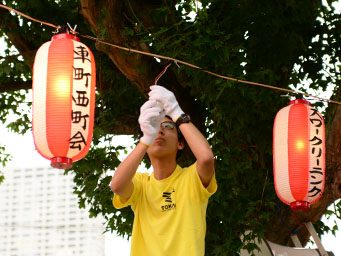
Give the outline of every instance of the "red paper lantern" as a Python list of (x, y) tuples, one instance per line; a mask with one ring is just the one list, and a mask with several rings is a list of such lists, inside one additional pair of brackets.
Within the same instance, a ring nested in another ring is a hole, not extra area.
[(62, 33), (52, 37), (51, 41), (45, 43), (38, 50), (35, 59), (33, 70), (33, 135), (36, 148), (40, 154), (46, 158), (51, 160), (51, 166), (56, 168), (67, 169), (72, 167), (72, 163), (82, 158), (87, 154), (92, 140), (94, 117), (96, 72), (95, 69), (95, 61), (92, 53), (88, 47), (81, 43), (76, 36), (66, 33)]
[(325, 130), (323, 118), (321, 114), (311, 107), (309, 102), (303, 99), (298, 99), (290, 102), (289, 106), (285, 107), (278, 112), (274, 121), (273, 134), (273, 159), (275, 187), (277, 195), (281, 201), (290, 206), (292, 210), (306, 210), (321, 197), (324, 189), (325, 177)]

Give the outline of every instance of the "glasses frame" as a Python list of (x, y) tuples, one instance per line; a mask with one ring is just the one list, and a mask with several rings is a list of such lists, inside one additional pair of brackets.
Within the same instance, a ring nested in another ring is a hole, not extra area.
[[(174, 130), (172, 129), (176, 128), (176, 123), (172, 121), (163, 121), (165, 122), (161, 122), (160, 127), (160, 129), (170, 130)], [(168, 125), (169, 127), (166, 126)]]

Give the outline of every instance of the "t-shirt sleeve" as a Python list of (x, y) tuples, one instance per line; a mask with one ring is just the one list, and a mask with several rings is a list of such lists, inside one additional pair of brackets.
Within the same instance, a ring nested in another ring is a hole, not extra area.
[(188, 169), (189, 175), (192, 182), (194, 192), (195, 196), (198, 196), (201, 200), (206, 199), (213, 195), (216, 192), (217, 188), (217, 184), (215, 176), (215, 173), (214, 173), (208, 186), (206, 187), (203, 185), (200, 178), (196, 168), (196, 163), (195, 163), (188, 167)]
[(116, 209), (120, 209), (126, 207), (130, 205), (132, 206), (135, 205), (138, 198), (141, 193), (142, 187), (143, 174), (141, 173), (136, 173), (133, 178), (132, 183), (133, 181), (133, 192), (129, 199), (127, 200), (122, 199), (118, 194), (114, 194), (113, 201), (112, 199), (113, 205)]

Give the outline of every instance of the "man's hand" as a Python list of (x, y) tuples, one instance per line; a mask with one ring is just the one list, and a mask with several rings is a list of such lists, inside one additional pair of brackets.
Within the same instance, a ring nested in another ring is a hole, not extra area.
[(171, 117), (174, 122), (184, 113), (180, 107), (176, 99), (174, 94), (172, 92), (161, 86), (155, 85), (151, 86), (150, 87), (151, 91), (149, 93), (149, 99), (152, 100), (158, 101), (162, 104), (165, 111), (165, 114)]
[(140, 140), (140, 141), (146, 145), (148, 145), (152, 144), (159, 131), (161, 122), (162, 120), (165, 116), (165, 114), (160, 103), (154, 100), (150, 99), (143, 104), (140, 109), (140, 115), (138, 120), (140, 125), (140, 128), (143, 133), (143, 135)]

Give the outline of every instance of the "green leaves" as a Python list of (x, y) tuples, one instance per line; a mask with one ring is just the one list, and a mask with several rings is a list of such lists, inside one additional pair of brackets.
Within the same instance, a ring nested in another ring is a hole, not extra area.
[[(8, 162), (10, 161), (11, 157), (7, 152), (6, 154), (6, 150), (4, 146), (2, 145), (0, 145), (0, 165), (3, 167), (5, 167)], [(3, 180), (3, 177), (0, 171), (0, 176), (1, 176), (0, 180), (0, 184)]]
[(0, 114), (0, 120), (2, 123), (6, 123), (7, 127), (12, 131), (22, 134), (26, 133), (31, 127), (30, 117), (29, 116), (28, 109), (31, 105), (31, 103), (26, 101), (27, 99), (27, 92), (23, 90), (17, 91), (10, 93), (2, 93), (0, 96), (0, 107), (1, 105)]
[(73, 172), (75, 185), (74, 192), (79, 197), (79, 203), (81, 208), (87, 208), (89, 211), (89, 217), (94, 217), (101, 215), (105, 218), (108, 230), (115, 230), (122, 235), (127, 235), (131, 234), (132, 217), (132, 212), (128, 209), (121, 211), (114, 209), (112, 202), (112, 198), (113, 194), (109, 186), (113, 170), (120, 162), (118, 158), (119, 152), (124, 148), (120, 146), (115, 147), (111, 145), (113, 136), (105, 135), (94, 139), (94, 144), (85, 158), (78, 162), (74, 163), (73, 169), (66, 172)]
[[(11, 156), (7, 153), (6, 154), (6, 150), (4, 146), (2, 145), (0, 145), (0, 166), (5, 167), (7, 163), (11, 160)], [(2, 171), (1, 173), (1, 168), (0, 170), (0, 186), (3, 181), (4, 181), (5, 177), (4, 178)]]

